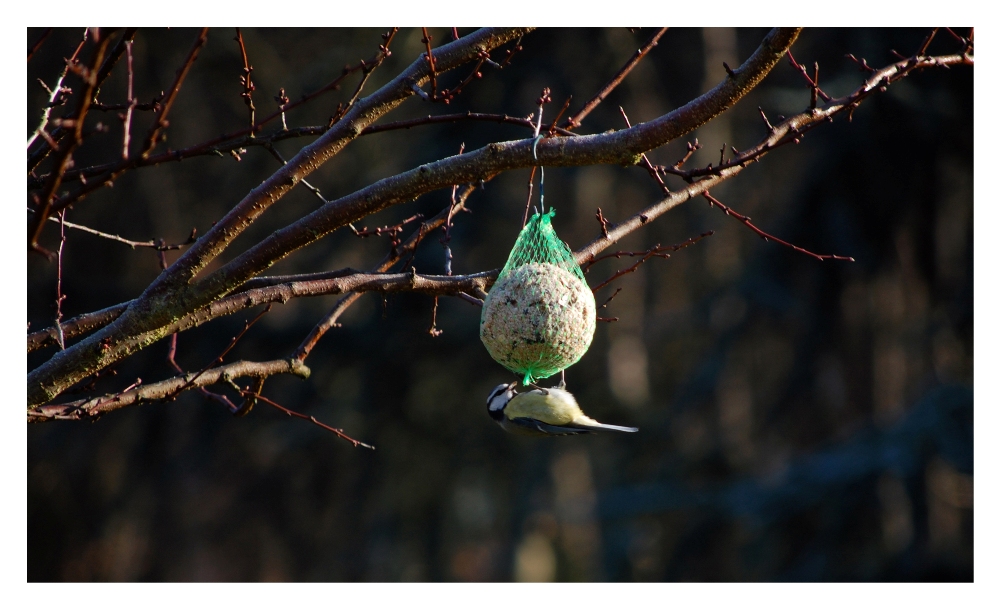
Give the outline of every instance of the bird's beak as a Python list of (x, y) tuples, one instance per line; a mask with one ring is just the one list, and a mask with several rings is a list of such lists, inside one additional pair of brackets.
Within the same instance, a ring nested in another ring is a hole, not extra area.
[(513, 383), (508, 384), (507, 389), (508, 391), (512, 390), (516, 387), (517, 383), (517, 381), (511, 382)]

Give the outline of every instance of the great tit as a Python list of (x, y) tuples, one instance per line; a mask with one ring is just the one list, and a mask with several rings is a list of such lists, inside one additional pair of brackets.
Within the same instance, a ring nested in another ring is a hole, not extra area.
[(489, 416), (505, 430), (515, 434), (536, 436), (571, 435), (602, 431), (637, 432), (637, 428), (603, 424), (585, 415), (571, 393), (559, 387), (536, 389), (520, 394), (514, 389), (516, 382), (498, 385), (490, 394), (487, 400), (487, 409)]

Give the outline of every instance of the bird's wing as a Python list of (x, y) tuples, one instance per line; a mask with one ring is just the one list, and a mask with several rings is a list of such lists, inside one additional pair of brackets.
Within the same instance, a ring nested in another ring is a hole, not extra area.
[(505, 409), (506, 416), (511, 419), (520, 418), (533, 419), (551, 425), (566, 425), (582, 414), (574, 399), (566, 392), (569, 397), (554, 394), (554, 390), (548, 389), (549, 395), (539, 390), (535, 390), (517, 395), (509, 402)]
[(560, 426), (547, 424), (536, 419), (520, 417), (518, 418), (510, 419), (511, 422), (527, 429), (537, 431), (544, 435), (574, 435), (590, 433), (590, 430), (584, 428)]

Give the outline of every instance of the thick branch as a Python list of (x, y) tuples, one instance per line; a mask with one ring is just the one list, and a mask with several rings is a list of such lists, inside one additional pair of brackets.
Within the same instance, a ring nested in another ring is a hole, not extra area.
[[(406, 255), (410, 256), (410, 262), (422, 239), (433, 231), (450, 222), (458, 211), (465, 209), (465, 203), (475, 188), (474, 186), (467, 186), (456, 200), (453, 192), (453, 202), (434, 217), (424, 222), (402, 243), (390, 250), (379, 264), (373, 268), (372, 272), (385, 273)], [(293, 357), (303, 362), (325, 333), (338, 325), (338, 318), (361, 296), (361, 292), (354, 292), (340, 299), (331, 309), (313, 328), (294, 352)], [(450, 268), (446, 270), (446, 275), (451, 275)], [(459, 293), (458, 297), (463, 297), (464, 293)]]
[[(145, 159), (138, 159), (129, 167), (139, 168), (157, 165), (166, 162), (178, 162), (189, 158), (201, 156), (227, 156), (222, 153), (254, 146), (268, 147), (276, 142), (294, 138), (320, 136), (331, 128), (325, 124), (277, 130), (263, 135), (245, 135), (229, 139), (194, 145), (184, 149), (174, 150), (152, 155)], [(528, 119), (499, 114), (470, 112), (463, 113), (436, 115), (369, 126), (362, 130), (360, 136), (433, 124), (469, 121), (517, 125), (534, 131), (536, 125)], [(115, 168), (116, 162), (67, 171), (62, 182), (92, 178)], [(27, 179), (27, 190), (36, 190), (44, 184), (47, 174), (36, 177), (32, 176)], [(546, 123), (541, 130), (574, 137), (573, 132)], [(127, 108), (127, 104), (122, 104), (121, 109)], [(142, 104), (135, 107), (142, 108)]]
[[(694, 181), (685, 189), (676, 191), (619, 224), (605, 224), (604, 235), (574, 253), (579, 264), (593, 262), (596, 255), (627, 235), (676, 206), (701, 194), (726, 179), (738, 173), (749, 164), (759, 159), (790, 137), (794, 137), (842, 112), (851, 110), (870, 93), (877, 90), (877, 83), (891, 81), (915, 69), (943, 65), (973, 64), (973, 58), (962, 55), (929, 57), (914, 65), (904, 60), (878, 71), (856, 91), (820, 111), (810, 110), (789, 118), (776, 126), (769, 126), (769, 135), (755, 146), (745, 150), (724, 166), (691, 173), (705, 179)], [(352, 283), (360, 290), (382, 289), (395, 291), (406, 289), (399, 281), (405, 274), (395, 275), (396, 285), (390, 286), (392, 276), (373, 273), (365, 276), (349, 268), (325, 273), (291, 276), (261, 277), (250, 280), (240, 287), (254, 293), (240, 307), (238, 295), (227, 297), (224, 303), (192, 314), (171, 327), (185, 329), (199, 325), (215, 317), (233, 313), (265, 302), (283, 302), (292, 297), (341, 293), (349, 284), (335, 283), (321, 284), (308, 282), (353, 276)], [(132, 301), (72, 319), (62, 325), (67, 337), (76, 336), (107, 324), (129, 305)], [(56, 329), (50, 328), (29, 335), (29, 351), (54, 343)], [(455, 283), (448, 284), (439, 292), (424, 290), (431, 294), (461, 295), (462, 282), (474, 276), (454, 276)], [(499, 269), (476, 274), (473, 280), (488, 289)], [(424, 224), (435, 223), (425, 233), (441, 225), (443, 213)], [(276, 291), (266, 292), (257, 288), (286, 284)]]
[[(844, 111), (850, 111), (870, 93), (917, 69), (939, 65), (972, 64), (974, 59), (966, 54), (905, 60), (879, 71), (855, 93), (840, 100), (836, 100), (821, 111), (813, 109), (786, 120), (772, 130), (767, 138), (757, 146), (742, 153), (740, 164), (713, 170), (713, 174), (692, 184), (687, 188), (669, 196), (609, 230), (607, 236), (599, 238), (577, 253), (577, 259), (584, 263), (612, 243), (675, 206), (707, 190), (716, 184), (738, 173), (750, 162), (758, 159), (785, 138), (803, 133), (806, 129), (829, 119), (835, 114)], [(366, 277), (358, 276), (356, 286), (360, 288), (379, 289), (404, 289), (401, 277)], [(126, 353), (139, 349), (157, 339), (158, 331), (143, 334), (131, 340), (122, 352)], [(440, 163), (450, 162), (452, 171), (459, 165), (454, 159), (446, 159)], [(318, 288), (324, 290), (337, 289), (341, 286), (327, 286)], [(515, 149), (519, 142), (509, 143), (507, 150)], [(596, 136), (572, 139), (576, 141), (592, 139)], [(429, 292), (440, 287), (427, 284)], [(494, 150), (503, 149), (498, 145), (486, 148)], [(491, 273), (483, 273), (481, 277), (488, 278)], [(451, 280), (467, 279), (456, 277)], [(550, 150), (555, 146), (546, 146)]]
[(456, 184), (476, 182), (504, 171), (537, 165), (554, 166), (576, 166), (596, 164), (634, 165), (642, 153), (662, 145), (695, 129), (730, 107), (757, 84), (777, 62), (798, 35), (798, 28), (778, 29), (769, 33), (753, 56), (717, 87), (682, 107), (653, 121), (614, 133), (566, 138), (546, 138), (537, 143), (532, 139), (491, 144), (481, 149), (444, 159), (377, 182), (366, 188), (328, 203), (302, 219), (276, 232), (211, 275), (197, 286), (196, 291), (211, 294), (230, 290), (289, 254), (340, 227), (395, 204), (412, 200), (428, 192)]
[[(87, 333), (105, 326), (113, 322), (133, 301), (124, 302), (98, 311), (82, 315), (61, 323), (64, 340)], [(27, 349), (28, 353), (47, 346), (57, 344), (58, 331), (55, 326), (29, 334), (27, 338)]]
[(298, 280), (244, 291), (222, 298), (168, 326), (166, 330), (167, 334), (183, 331), (200, 325), (212, 319), (266, 303), (285, 303), (294, 298), (344, 294), (351, 292), (361, 293), (371, 291), (386, 293), (397, 292), (418, 292), (434, 295), (456, 295), (469, 292), (487, 291), (500, 271), (496, 270), (460, 276), (426, 275), (415, 273), (356, 273), (342, 277)]
[[(624, 236), (681, 203), (706, 191), (716, 184), (740, 172), (748, 163), (759, 159), (786, 138), (796, 136), (844, 111), (850, 112), (869, 94), (917, 69), (935, 66), (974, 64), (974, 59), (968, 54), (903, 60), (876, 72), (855, 92), (830, 104), (821, 111), (812, 108), (769, 128), (769, 135), (757, 145), (739, 154), (745, 162), (717, 169), (709, 176), (689, 184), (685, 189), (673, 193), (616, 226), (604, 226), (603, 235), (575, 253), (577, 261), (583, 264), (593, 261), (597, 254)], [(298, 281), (288, 284), (255, 290), (225, 299), (225, 306), (217, 307), (214, 312), (220, 315), (265, 302), (281, 301), (286, 296), (315, 295), (349, 289), (394, 291), (417, 290), (433, 294), (462, 293), (471, 289), (488, 287), (499, 271), (495, 270), (466, 276), (422, 276), (414, 274), (355, 274), (338, 278), (313, 281)], [(132, 390), (121, 395), (40, 408), (29, 411), (29, 420), (48, 420), (54, 418), (83, 418), (91, 414), (136, 402), (141, 391), (160, 386), (156, 384), (146, 388)], [(266, 374), (294, 373), (292, 365), (280, 361), (274, 368), (268, 368)], [(250, 363), (242, 362), (211, 371), (211, 376), (197, 379), (206, 383), (221, 376), (218, 371)], [(202, 323), (201, 317), (190, 316), (182, 325)], [(171, 387), (181, 386), (189, 380), (185, 377), (178, 382), (174, 379), (163, 383), (176, 382)], [(89, 402), (90, 406), (83, 410), (79, 407)], [(169, 389), (159, 395), (169, 395)], [(241, 306), (239, 296), (245, 297)]]
[[(476, 181), (506, 170), (538, 164), (568, 166), (603, 163), (634, 164), (639, 154), (687, 133), (729, 108), (752, 88), (768, 73), (798, 36), (798, 28), (772, 30), (752, 56), (713, 90), (661, 118), (616, 133), (568, 138), (551, 138), (540, 141), (534, 158), (531, 140), (493, 144), (477, 151), (445, 159), (378, 182), (354, 194), (329, 203), (303, 219), (275, 233), (193, 287), (186, 287), (187, 280), (219, 253), (269, 205), (359, 133), (373, 119), (399, 104), (407, 83), (427, 78), (426, 62), (420, 60), (378, 92), (358, 102), (340, 123), (351, 128), (349, 135), (336, 127), (305, 149), (249, 195), (146, 290), (142, 297), (108, 328), (60, 353), (28, 375), (28, 404), (42, 404), (86, 376), (162, 338), (167, 324), (224, 296), (283, 257), (343, 225), (394, 204), (410, 200), (435, 189)], [(472, 46), (463, 46), (474, 34), (439, 48), (435, 60), (438, 71), (453, 66), (470, 57)], [(512, 38), (518, 30), (505, 30)]]
[(850, 95), (832, 101), (821, 110), (813, 108), (786, 119), (769, 130), (769, 135), (756, 145), (743, 151), (735, 158), (720, 167), (697, 172), (705, 177), (696, 181), (692, 178), (687, 179), (692, 182), (687, 188), (672, 193), (657, 203), (607, 230), (607, 234), (603, 235), (575, 253), (577, 261), (582, 264), (592, 261), (596, 254), (625, 236), (683, 202), (700, 195), (719, 183), (737, 174), (750, 164), (760, 159), (783, 142), (796, 138), (809, 129), (830, 120), (836, 115), (843, 112), (852, 112), (868, 95), (915, 70), (929, 67), (965, 64), (972, 65), (974, 58), (964, 55), (950, 55), (918, 59), (912, 58), (898, 62), (873, 73), (865, 83)]
[(200, 373), (190, 373), (148, 385), (143, 385), (122, 393), (55, 405), (43, 406), (31, 409), (27, 411), (28, 422), (40, 422), (50, 420), (75, 420), (90, 419), (132, 404), (161, 400), (169, 397), (182, 388), (198, 388), (243, 377), (262, 378), (278, 374), (293, 374), (306, 380), (310, 375), (310, 369), (300, 361), (288, 359), (260, 362), (242, 361), (210, 369)]
[[(150, 288), (155, 291), (157, 284), (170, 285), (185, 283), (227, 247), (237, 236), (269, 207), (309, 174), (335, 155), (360, 134), (363, 129), (413, 95), (412, 84), (422, 84), (430, 77), (426, 61), (419, 59), (392, 81), (371, 95), (357, 102), (336, 125), (311, 144), (305, 147), (261, 185), (253, 190), (183, 256)], [(509, 28), (505, 29), (484, 29), (438, 49), (436, 68), (438, 72), (449, 70), (476, 57), (479, 50), (495, 48), (523, 33), (523, 29)]]

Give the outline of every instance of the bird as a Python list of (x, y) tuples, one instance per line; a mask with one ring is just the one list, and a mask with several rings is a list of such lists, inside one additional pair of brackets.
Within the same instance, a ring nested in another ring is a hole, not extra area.
[(520, 435), (547, 436), (575, 435), (600, 431), (637, 432), (638, 428), (603, 424), (585, 415), (572, 394), (561, 387), (539, 388), (520, 394), (514, 389), (516, 382), (497, 385), (487, 398), (487, 411), (490, 417), (506, 431)]

